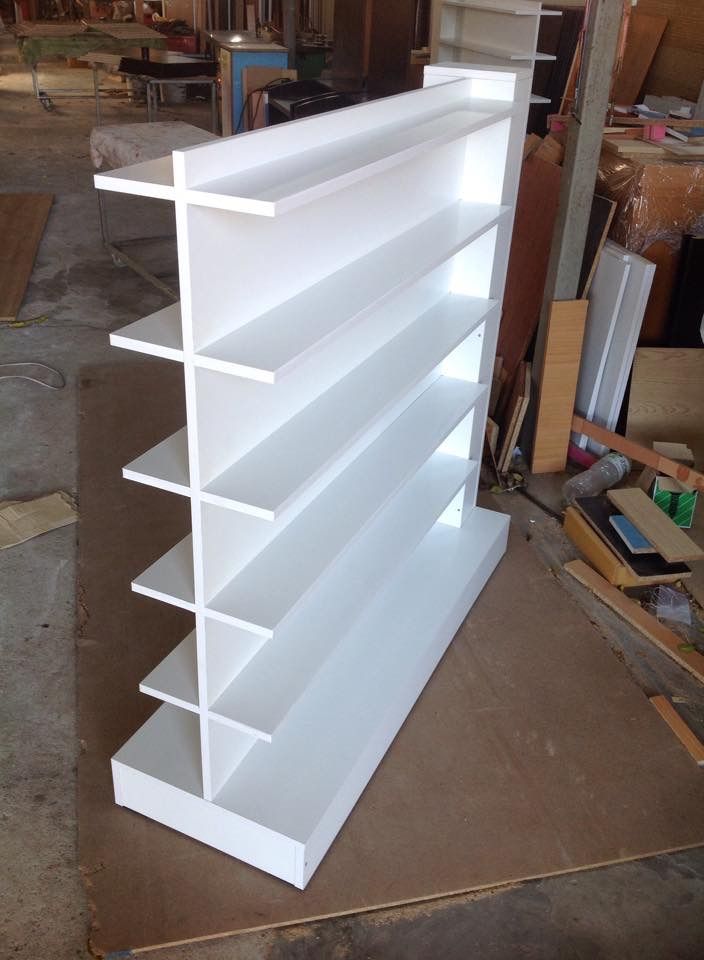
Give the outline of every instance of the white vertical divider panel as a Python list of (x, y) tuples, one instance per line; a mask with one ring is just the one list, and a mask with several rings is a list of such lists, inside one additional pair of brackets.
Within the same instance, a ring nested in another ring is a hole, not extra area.
[[(192, 633), (144, 680), (143, 691), (165, 702), (113, 759), (116, 801), (302, 888), (307, 884), (505, 548), (508, 520), (474, 505), (529, 99), (530, 68), (451, 64), (427, 68), (424, 89), (174, 153), (172, 160), (181, 292), (179, 337), (177, 310), (116, 333), (115, 344), (184, 363), (189, 470), (176, 470), (160, 448), (141, 457), (133, 478), (191, 498), (193, 593), (184, 576), (183, 545), (134, 589), (195, 610), (195, 668)], [(118, 171), (112, 189), (150, 196), (159, 189), (139, 167)]]
[(202, 519), (200, 501), (200, 459), (198, 455), (197, 397), (192, 310), (192, 264), (188, 209), (184, 194), (184, 175), (177, 157), (173, 157), (173, 168), (181, 308), (184, 378), (187, 424), (194, 580), (197, 679), (203, 799), (209, 801), (213, 796), (210, 760), (210, 735), (208, 715), (208, 663), (204, 609), (204, 573)]

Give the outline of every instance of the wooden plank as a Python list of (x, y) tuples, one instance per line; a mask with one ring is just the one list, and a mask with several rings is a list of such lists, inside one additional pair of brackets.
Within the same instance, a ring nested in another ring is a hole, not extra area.
[(608, 498), (641, 532), (656, 548), (661, 555), (669, 562), (696, 560), (704, 557), (704, 553), (683, 530), (678, 527), (640, 488), (626, 488), (606, 491)]
[(622, 453), (631, 459), (650, 467), (659, 472), (679, 480), (683, 483), (704, 492), (704, 474), (673, 461), (627, 438), (594, 424), (579, 416), (575, 415), (572, 420), (572, 430), (576, 433), (581, 433), (612, 449)]
[(510, 468), (511, 458), (525, 417), (530, 397), (530, 364), (522, 362), (516, 375), (504, 422), (504, 437), (499, 456), (498, 465), (500, 472), (505, 472)]
[(531, 467), (533, 474), (563, 471), (566, 465), (572, 415), (574, 406), (588, 304), (587, 300), (555, 301), (551, 308), (545, 346), (544, 361), (540, 380)]
[[(629, 438), (650, 447), (654, 441), (666, 441), (684, 443), (692, 449), (697, 464), (704, 462), (704, 350), (696, 348), (640, 348), (636, 351), (630, 392), (626, 433)], [(678, 474), (669, 474), (686, 483), (688, 479)]]
[(564, 568), (568, 573), (589, 589), (606, 604), (657, 646), (672, 659), (699, 680), (704, 682), (704, 657), (696, 651), (683, 650), (680, 638), (618, 589), (608, 583), (586, 564), (579, 559), (566, 564)]
[(700, 766), (704, 766), (704, 745), (680, 716), (670, 701), (665, 696), (657, 695), (649, 698), (650, 702), (667, 724), (691, 756)]
[(561, 176), (561, 167), (531, 155), (523, 164), (518, 194), (497, 351), (502, 356), (507, 374), (511, 379), (526, 355), (539, 321), (553, 231), (557, 210)]
[(297, 70), (274, 67), (244, 67), (242, 71), (243, 98), (248, 107), (245, 112), (246, 120), (246, 125), (243, 129), (250, 130), (266, 126), (266, 119), (265, 96), (262, 89), (274, 81), (280, 79), (296, 80), (298, 76)]
[(647, 15), (635, 10), (631, 15), (628, 27), (625, 51), (621, 67), (615, 82), (612, 97), (614, 103), (630, 105), (639, 102), (638, 98), (668, 22), (667, 16)]
[(0, 321), (15, 321), (31, 276), (34, 262), (53, 200), (53, 195), (28, 193), (18, 194), (0, 194), (0, 235), (3, 239), (0, 245)]
[(638, 13), (666, 16), (669, 22), (646, 79), (646, 88), (652, 91), (675, 92), (680, 96), (696, 102), (699, 95), (700, 85), (704, 72), (704, 3), (684, 0), (639, 0)]
[(605, 244), (617, 206), (616, 202), (595, 194), (592, 204), (579, 284), (579, 298), (586, 298), (590, 290), (603, 248)]
[(574, 507), (570, 506), (566, 509), (563, 529), (565, 534), (583, 555), (609, 583), (615, 586), (635, 586), (633, 578), (629, 573), (626, 567), (598, 534), (589, 524), (583, 515)]

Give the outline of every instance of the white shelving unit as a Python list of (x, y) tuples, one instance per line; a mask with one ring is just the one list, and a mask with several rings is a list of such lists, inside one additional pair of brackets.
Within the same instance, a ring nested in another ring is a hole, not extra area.
[(112, 344), (184, 364), (187, 425), (123, 468), (126, 477), (191, 499), (192, 533), (134, 578), (133, 590), (194, 612), (195, 628), (142, 682), (139, 689), (163, 703), (112, 759), (116, 801), (304, 889), (505, 549), (509, 518), (474, 506), (529, 96), (530, 69), (450, 65), (428, 67), (424, 89), (173, 153), (173, 158), (95, 176), (98, 188), (175, 199), (182, 301), (111, 334)]
[[(499, 68), (522, 63), (533, 67), (536, 61), (555, 60), (555, 56), (537, 51), (538, 35), (541, 16), (561, 16), (561, 10), (543, 10), (541, 0), (433, 0), (431, 20), (431, 61), (485, 63)], [(550, 103), (547, 98), (532, 94), (530, 103)]]

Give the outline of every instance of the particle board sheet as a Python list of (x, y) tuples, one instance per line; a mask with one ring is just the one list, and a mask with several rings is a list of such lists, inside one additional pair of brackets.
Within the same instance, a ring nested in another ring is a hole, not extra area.
[(36, 255), (53, 200), (52, 194), (14, 193), (0, 193), (0, 235), (2, 239), (0, 246), (0, 321), (14, 321), (20, 309), (31, 275)]
[(508, 378), (512, 379), (520, 363), (525, 357), (538, 325), (541, 311), (550, 250), (559, 197), (561, 174), (560, 166), (532, 155), (523, 162), (520, 178), (497, 350), (503, 361)]
[(621, 68), (616, 78), (612, 95), (613, 102), (625, 105), (632, 105), (639, 102), (639, 96), (668, 22), (666, 16), (649, 15), (634, 11), (629, 20), (625, 49)]
[(608, 498), (623, 515), (627, 517), (656, 548), (661, 555), (669, 562), (677, 562), (702, 559), (704, 555), (701, 550), (684, 531), (679, 528), (648, 496), (644, 491), (637, 487), (611, 490), (607, 491)]
[(109, 758), (155, 707), (136, 687), (170, 648), (193, 629), (187, 613), (129, 592), (129, 578), (182, 536), (188, 519), (183, 499), (120, 479), (120, 466), (180, 423), (182, 371), (165, 361), (84, 368), (80, 396), (80, 550), (79, 735), (86, 746), (80, 757), (78, 806), (80, 859), (94, 913), (91, 948), (106, 953), (193, 940), (405, 903), (704, 844), (704, 782), (695, 766), (586, 618), (520, 535), (512, 537), (509, 550), (431, 680), (307, 889), (303, 893), (257, 870), (113, 804)]
[(588, 300), (554, 301), (550, 311), (539, 389), (531, 466), (532, 473), (558, 472), (565, 469), (570, 433), (588, 304)]
[(686, 443), (694, 452), (696, 466), (700, 469), (704, 466), (704, 349), (690, 348), (659, 348), (643, 347), (636, 351), (630, 390), (626, 436), (648, 447), (658, 440)]

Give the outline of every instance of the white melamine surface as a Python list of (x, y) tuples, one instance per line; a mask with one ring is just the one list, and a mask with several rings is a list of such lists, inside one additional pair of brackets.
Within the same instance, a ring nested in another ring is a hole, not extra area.
[(196, 634), (195, 629), (153, 670), (145, 678), (140, 684), (140, 691), (185, 709), (198, 711), (197, 661), (196, 642)]
[(188, 496), (190, 491), (187, 427), (184, 427), (128, 464), (123, 469), (123, 477), (162, 489)]
[(175, 200), (172, 156), (145, 161), (141, 163), (107, 172), (94, 175), (94, 182), (97, 189), (131, 194), (169, 200)]
[(284, 303), (199, 351), (195, 362), (201, 365), (273, 382), (290, 365), (352, 320), (359, 319), (454, 255), (494, 225), (507, 211), (501, 205), (458, 201), (452, 204), (405, 232), (318, 282)]
[[(415, 398), (410, 392), (432, 374), (433, 370), (471, 331), (486, 316), (486, 304), (469, 306), (464, 298), (448, 295), (440, 304), (428, 311), (370, 358), (206, 486), (204, 493), (229, 501), (234, 508), (246, 510), (272, 520), (329, 465), (376, 423), (390, 410), (397, 415)], [(367, 433), (370, 442), (376, 437)]]
[(472, 471), (476, 469), (476, 463), (436, 452), (398, 496), (372, 523), (367, 533), (348, 550), (308, 602), (304, 601), (276, 637), (268, 642), (211, 707), (211, 716), (255, 733), (263, 739), (270, 740), (343, 636), (346, 626), (356, 620), (393, 571), (412, 551)]
[(429, 114), (388, 124), (372, 132), (359, 133), (304, 152), (258, 165), (251, 169), (207, 183), (189, 191), (187, 195), (191, 203), (265, 216), (275, 216), (357, 182), (396, 165), (407, 162), (422, 151), (429, 151), (506, 117), (509, 111), (503, 102), (481, 104), (474, 101), (468, 109), (436, 110)]
[(135, 579), (132, 584), (132, 589), (136, 592), (188, 609), (194, 609), (195, 597), (194, 588), (193, 548), (192, 538), (189, 534)]
[[(410, 476), (422, 466), (487, 388), (459, 380), (440, 379), (423, 394), (373, 443), (344, 471), (214, 598), (208, 601), (209, 609), (232, 618), (236, 624), (269, 635), (273, 633), (341, 551), (363, 532), (365, 525)], [(447, 466), (451, 478), (453, 465), (466, 470), (466, 460)], [(459, 482), (450, 493), (456, 493)]]
[(462, 529), (436, 525), (381, 593), (367, 607), (357, 624), (342, 640), (316, 676), (305, 697), (296, 704), (280, 734), (271, 743), (257, 742), (215, 801), (238, 814), (302, 842), (307, 842), (378, 734), (385, 740), (382, 752), (399, 729), (393, 714), (400, 700), (404, 717), (425, 682), (414, 680), (420, 664), (433, 669), (459, 625), (455, 610), (467, 593), (479, 592), (489, 574), (482, 560), (486, 552), (502, 552), (508, 527), (508, 517), (476, 509)]
[(191, 794), (200, 795), (202, 791), (199, 727), (198, 718), (191, 712), (169, 704), (163, 704), (139, 730), (139, 736), (131, 738), (114, 756), (113, 761), (130, 767)]
[[(423, 89), (174, 152), (170, 157), (96, 177), (98, 187), (175, 200), (181, 301), (112, 334), (115, 345), (183, 363), (187, 426), (125, 466), (124, 476), (190, 499), (192, 532), (133, 580), (134, 591), (194, 612), (195, 629), (144, 678), (139, 689), (165, 703), (113, 758), (115, 801), (304, 889), (506, 547), (508, 518), (476, 508), (477, 482), (529, 99), (531, 69), (490, 64), (429, 67)], [(467, 0), (446, 5), (454, 42), (463, 43), (479, 17), (486, 25), (485, 43), (507, 48), (510, 57), (532, 50), (539, 20), (528, 0)]]
[(110, 341), (112, 345), (151, 355), (179, 361), (183, 361), (183, 351), (180, 304), (175, 303), (124, 327), (110, 334)]

